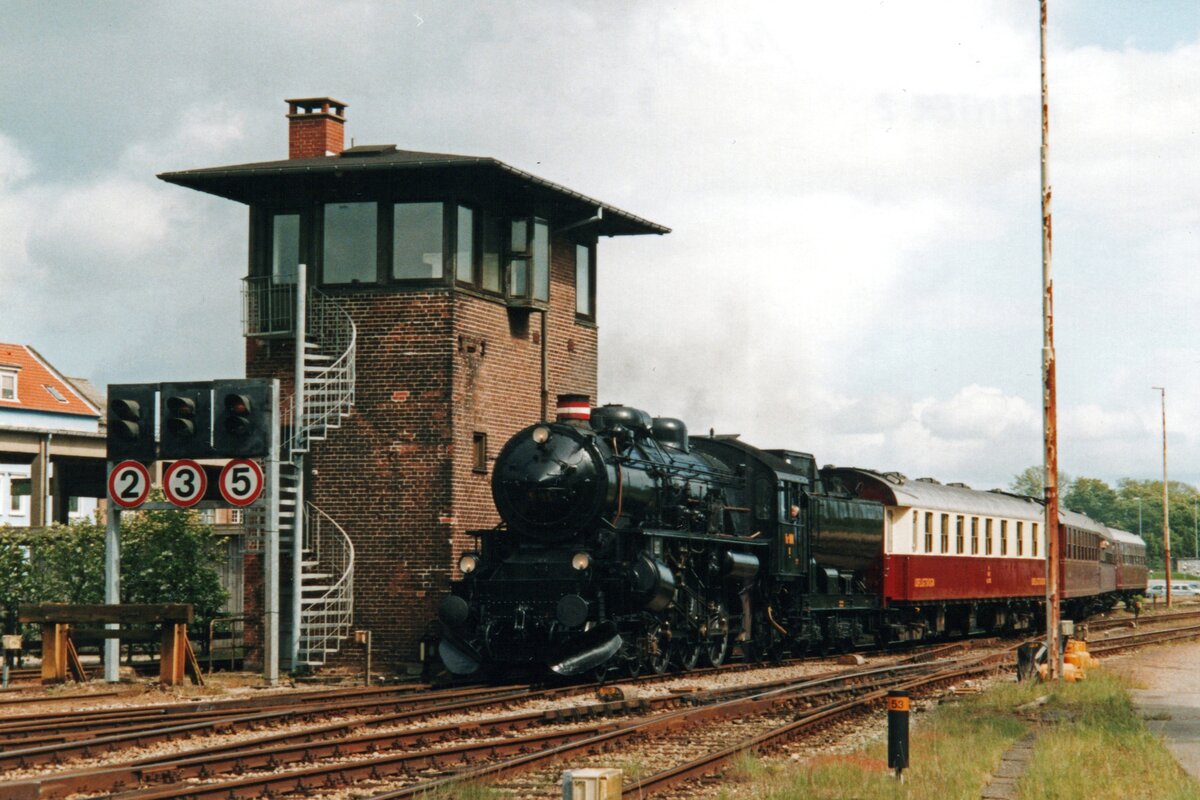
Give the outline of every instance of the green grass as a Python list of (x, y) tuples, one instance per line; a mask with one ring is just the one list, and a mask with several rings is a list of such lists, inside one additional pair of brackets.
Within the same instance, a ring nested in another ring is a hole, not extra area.
[[(1064, 685), (1052, 692), (1047, 707), (1071, 714), (1072, 723), (1048, 726), (1039, 739), (1030, 767), (1020, 782), (1022, 800), (1041, 798), (1056, 800), (1118, 800), (1125, 798), (1153, 798), (1157, 800), (1192, 800), (1200, 796), (1200, 785), (1185, 774), (1155, 735), (1150, 732), (1132, 704), (1126, 686), (1118, 677), (1093, 670), (1084, 682)], [(1086, 770), (1064, 770), (1063, 764), (1087, 764)]]
[[(1187, 777), (1138, 715), (1121, 680), (1100, 671), (1090, 671), (1086, 681), (1053, 688), (1038, 684), (1002, 684), (981, 694), (943, 704), (927, 713), (913, 714), (910, 765), (901, 784), (886, 767), (886, 741), (880, 741), (852, 754), (827, 756), (796, 764), (746, 755), (736, 763), (721, 797), (728, 800), (847, 800), (977, 800), (1007, 749), (1036, 724), (1014, 713), (1017, 708), (1049, 692), (1048, 701), (1031, 712), (1062, 720), (1042, 725), (1029, 768), (1019, 783), (1020, 800), (1125, 800), (1132, 797), (1177, 800), (1200, 797), (1200, 785)], [(879, 721), (881, 740), (887, 723)]]

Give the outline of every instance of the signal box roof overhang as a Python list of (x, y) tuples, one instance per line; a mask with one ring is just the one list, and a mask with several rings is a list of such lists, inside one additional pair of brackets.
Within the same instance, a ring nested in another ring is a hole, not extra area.
[(495, 207), (509, 207), (524, 214), (531, 211), (561, 225), (600, 216), (595, 222), (597, 235), (609, 236), (670, 233), (670, 229), (491, 158), (399, 150), (393, 145), (362, 145), (332, 155), (161, 173), (159, 179), (250, 205), (293, 205), (299, 202), (366, 200), (403, 196), (415, 198), (457, 197), (484, 201)]

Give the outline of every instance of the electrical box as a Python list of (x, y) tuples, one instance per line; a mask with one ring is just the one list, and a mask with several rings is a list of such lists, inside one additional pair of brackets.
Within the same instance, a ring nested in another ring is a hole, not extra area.
[(563, 800), (619, 800), (622, 796), (622, 770), (613, 768), (588, 768), (566, 771), (563, 775)]
[(23, 648), (22, 636), (18, 634), (19, 635), (4, 635), (0, 637), (0, 641), (4, 650), (22, 650)]

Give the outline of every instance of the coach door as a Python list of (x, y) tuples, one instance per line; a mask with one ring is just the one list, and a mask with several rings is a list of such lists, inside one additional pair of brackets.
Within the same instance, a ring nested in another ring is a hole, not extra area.
[(808, 513), (805, 500), (799, 484), (783, 480), (779, 485), (779, 534), (777, 538), (777, 573), (787, 575), (799, 575), (805, 573), (806, 551), (805, 521)]

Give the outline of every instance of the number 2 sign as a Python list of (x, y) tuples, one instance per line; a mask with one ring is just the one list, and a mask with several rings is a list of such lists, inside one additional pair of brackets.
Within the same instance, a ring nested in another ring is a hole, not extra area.
[(243, 507), (250, 505), (258, 498), (264, 488), (264, 478), (262, 470), (255, 461), (248, 459), (235, 459), (226, 464), (219, 475), (219, 489), (224, 499), (234, 506)]
[(151, 479), (148, 469), (138, 461), (126, 460), (117, 464), (110, 473), (108, 480), (108, 491), (110, 499), (119, 506), (127, 509), (136, 507), (144, 503), (150, 493)]

